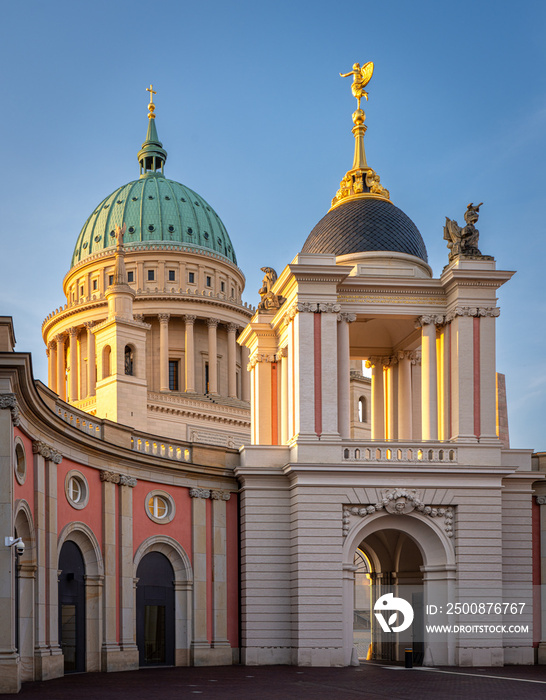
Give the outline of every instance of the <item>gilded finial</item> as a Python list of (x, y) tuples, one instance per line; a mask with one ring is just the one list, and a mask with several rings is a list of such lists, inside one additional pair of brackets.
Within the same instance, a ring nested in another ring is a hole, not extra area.
[(357, 111), (354, 113), (353, 118), (355, 124), (362, 123), (365, 119), (365, 113), (361, 110), (360, 103), (363, 96), (368, 101), (368, 94), (364, 89), (371, 79), (373, 74), (374, 66), (373, 62), (369, 62), (361, 67), (359, 63), (354, 63), (351, 71), (345, 74), (340, 74), (341, 77), (346, 77), (353, 76), (353, 81), (351, 85), (352, 94), (357, 100)]
[(351, 71), (345, 74), (338, 74), (342, 77), (354, 77), (350, 88), (357, 101), (357, 109), (352, 116), (354, 126), (352, 130), (355, 140), (354, 158), (352, 167), (341, 180), (339, 189), (332, 200), (332, 208), (344, 202), (356, 198), (378, 198), (390, 201), (390, 192), (381, 185), (379, 175), (367, 164), (364, 145), (364, 135), (367, 129), (364, 123), (366, 116), (360, 105), (362, 97), (368, 101), (368, 94), (364, 89), (371, 79), (374, 71), (374, 62), (368, 62), (362, 66), (358, 63), (354, 63)]
[(148, 106), (149, 113), (148, 116), (149, 119), (155, 119), (155, 115), (154, 113), (155, 109), (155, 105), (153, 102), (153, 95), (158, 93), (157, 92), (153, 90), (153, 85), (151, 84), (149, 88), (145, 88), (150, 94), (150, 102)]

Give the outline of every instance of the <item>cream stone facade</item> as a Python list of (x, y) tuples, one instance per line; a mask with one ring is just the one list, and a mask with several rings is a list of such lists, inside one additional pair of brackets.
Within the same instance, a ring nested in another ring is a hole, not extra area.
[[(280, 274), (267, 267), (257, 309), (242, 301), (245, 279), (222, 221), (200, 195), (163, 175), (167, 154), (158, 139), (152, 102), (146, 139), (138, 155), (141, 177), (117, 189), (96, 207), (82, 228), (63, 287), (66, 303), (45, 318), (42, 331), (48, 354), (48, 388), (32, 377), (30, 355), (16, 351), (12, 317), (0, 316), (0, 625), (0, 693), (18, 692), (22, 682), (86, 671), (124, 671), (152, 665), (296, 664), (306, 666), (346, 666), (370, 659), (399, 662), (410, 644), (415, 664), (481, 666), (546, 663), (546, 563), (546, 460), (543, 453), (510, 449), (503, 377), (495, 372), (497, 290), (513, 276), (478, 249), (478, 206), (468, 205), (464, 229), (448, 219), (446, 267), (436, 277), (428, 263), (425, 244), (415, 224), (397, 207), (364, 156), (364, 111), (354, 112), (355, 155), (330, 208)], [(401, 598), (405, 607), (375, 608)], [(414, 620), (402, 629), (408, 605)], [(429, 624), (458, 626), (447, 633)]]

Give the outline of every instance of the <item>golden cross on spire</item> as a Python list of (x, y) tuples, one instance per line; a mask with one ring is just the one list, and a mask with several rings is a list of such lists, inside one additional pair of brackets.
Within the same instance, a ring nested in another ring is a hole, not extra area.
[(150, 84), (150, 87), (145, 89), (150, 93), (150, 102), (148, 106), (149, 114), (148, 116), (150, 120), (155, 118), (154, 109), (155, 111), (155, 106), (153, 102), (153, 95), (158, 93), (157, 92), (153, 90), (153, 86), (154, 85)]

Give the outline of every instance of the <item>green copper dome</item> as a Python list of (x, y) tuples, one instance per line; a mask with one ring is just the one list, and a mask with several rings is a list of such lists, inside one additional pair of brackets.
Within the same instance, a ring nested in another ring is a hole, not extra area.
[(71, 268), (90, 256), (111, 248), (113, 253), (116, 242), (113, 233), (116, 225), (127, 224), (123, 243), (128, 253), (134, 247), (182, 245), (198, 252), (202, 250), (210, 251), (226, 258), (236, 264), (237, 260), (230, 238), (220, 218), (205, 200), (189, 188), (164, 176), (163, 169), (167, 154), (158, 138), (153, 115), (149, 120), (147, 138), (138, 154), (141, 173), (140, 178), (117, 189), (100, 203), (86, 221), (79, 235), (72, 258)]

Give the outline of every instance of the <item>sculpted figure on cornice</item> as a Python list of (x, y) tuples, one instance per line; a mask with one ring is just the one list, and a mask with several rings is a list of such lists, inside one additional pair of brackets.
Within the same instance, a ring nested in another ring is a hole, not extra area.
[(277, 310), (286, 300), (283, 296), (275, 294), (272, 290), (272, 288), (277, 279), (277, 273), (273, 268), (267, 267), (262, 267), (261, 271), (265, 273), (259, 293), (261, 297), (261, 300), (257, 307), (258, 311), (264, 311)]
[(483, 256), (478, 248), (479, 232), (475, 226), (479, 217), (479, 210), (483, 203), (476, 205), (470, 203), (467, 207), (464, 217), (466, 223), (466, 227), (460, 227), (457, 222), (446, 217), (446, 222), (444, 228), (444, 238), (447, 242), (447, 246), (449, 250), (449, 262), (459, 255), (470, 256)]

